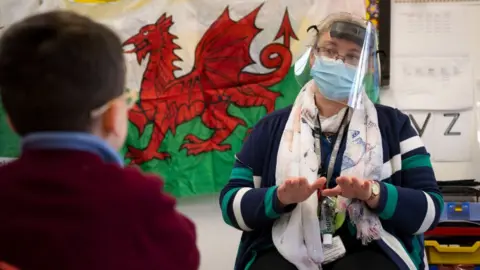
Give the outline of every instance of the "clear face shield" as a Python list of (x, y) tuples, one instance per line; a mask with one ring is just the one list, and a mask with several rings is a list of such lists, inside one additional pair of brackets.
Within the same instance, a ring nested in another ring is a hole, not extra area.
[(372, 102), (378, 102), (380, 85), (380, 64), (377, 52), (378, 45), (376, 31), (372, 24), (368, 22), (361, 23), (356, 21), (354, 22), (346, 20), (337, 20), (329, 23), (330, 26), (327, 31), (319, 29), (315, 26), (311, 26), (318, 32), (316, 43), (303, 54), (297, 61), (294, 66), (296, 78), (300, 86), (304, 85), (313, 78), (320, 93), (324, 98), (347, 105), (352, 108), (358, 108), (362, 101), (363, 93), (366, 93)]

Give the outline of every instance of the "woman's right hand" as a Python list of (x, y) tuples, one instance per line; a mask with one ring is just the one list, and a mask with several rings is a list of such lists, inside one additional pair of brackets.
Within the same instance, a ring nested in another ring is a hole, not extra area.
[(281, 184), (277, 190), (277, 196), (282, 206), (286, 206), (290, 204), (299, 203), (304, 201), (312, 195), (316, 191), (323, 188), (326, 182), (326, 177), (321, 177), (311, 184), (309, 184), (307, 179), (303, 177), (294, 177), (288, 179), (282, 184)]

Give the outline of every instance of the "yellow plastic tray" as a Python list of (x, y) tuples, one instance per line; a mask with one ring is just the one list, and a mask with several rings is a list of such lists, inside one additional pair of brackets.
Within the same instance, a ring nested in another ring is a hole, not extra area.
[(440, 245), (437, 241), (426, 240), (425, 243), (425, 247), (428, 259), (430, 264), (472, 264), (476, 265), (480, 264), (480, 241), (476, 242), (473, 246), (469, 247), (460, 247)]

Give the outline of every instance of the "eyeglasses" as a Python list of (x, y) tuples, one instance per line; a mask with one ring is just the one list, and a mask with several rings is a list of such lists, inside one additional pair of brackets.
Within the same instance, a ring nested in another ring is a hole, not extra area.
[(127, 105), (128, 109), (131, 109), (137, 101), (138, 99), (138, 91), (132, 90), (128, 88), (127, 88), (122, 95), (119, 96), (115, 98), (98, 108), (93, 110), (90, 115), (93, 119), (94, 118), (98, 117), (104, 113), (108, 110), (112, 103), (120, 99), (124, 99)]
[(348, 53), (344, 55), (340, 55), (337, 50), (333, 48), (323, 47), (317, 47), (315, 48), (314, 49), (314, 53), (318, 56), (326, 57), (329, 58), (337, 60), (338, 59), (342, 60), (344, 63), (353, 66), (358, 66), (360, 57), (354, 54), (350, 53)]

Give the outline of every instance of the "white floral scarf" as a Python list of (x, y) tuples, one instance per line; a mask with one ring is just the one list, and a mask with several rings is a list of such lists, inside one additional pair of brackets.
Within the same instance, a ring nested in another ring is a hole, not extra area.
[[(320, 162), (315, 150), (314, 136), (312, 132), (318, 113), (314, 97), (316, 89), (313, 80), (304, 86), (296, 99), (282, 136), (277, 159), (276, 176), (276, 183), (279, 187), (289, 177), (304, 177), (311, 183), (316, 180)], [(318, 208), (318, 196), (315, 192), (305, 201), (301, 203), (290, 213), (282, 215), (274, 224), (272, 231), (272, 236), (275, 247), (283, 256), (300, 270), (316, 270), (320, 268), (324, 258), (317, 208)], [(341, 176), (354, 176), (360, 179), (380, 180), (381, 170), (383, 163), (382, 139), (378, 125), (378, 121), (376, 109), (364, 92), (359, 104), (350, 116), (350, 121), (346, 136), (346, 148), (342, 159)], [(339, 197), (336, 212), (344, 214), (348, 212), (350, 220), (357, 227), (357, 237), (365, 244), (375, 239), (380, 239), (381, 223), (377, 216), (373, 213), (360, 201)], [(323, 131), (338, 130), (344, 112), (337, 115), (321, 121)]]

